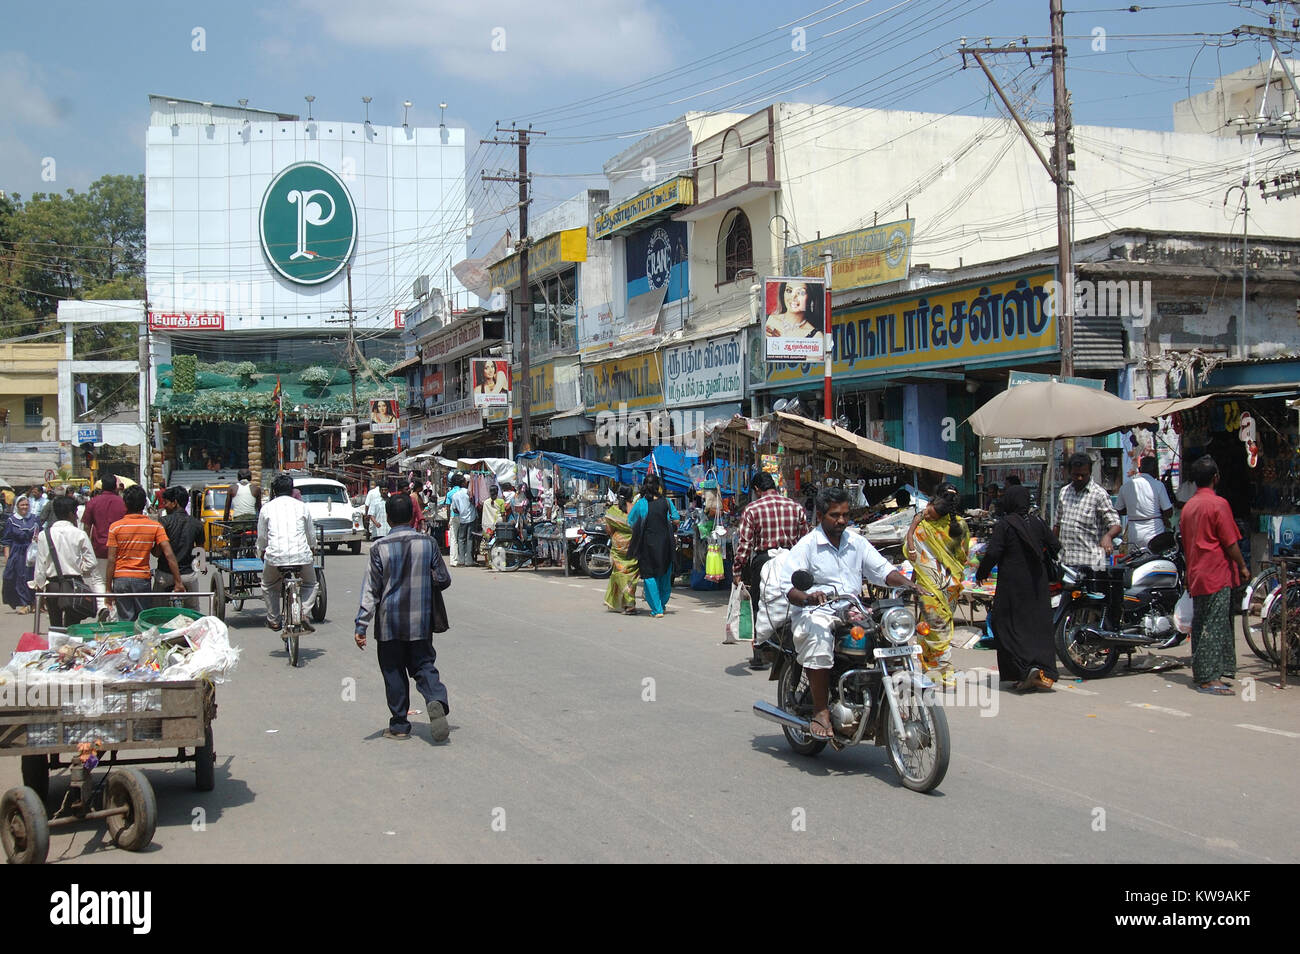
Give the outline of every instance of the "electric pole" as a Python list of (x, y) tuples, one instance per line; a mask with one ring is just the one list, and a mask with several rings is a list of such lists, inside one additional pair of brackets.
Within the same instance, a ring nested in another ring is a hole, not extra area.
[(517, 250), (520, 266), (520, 281), (516, 302), (522, 309), (520, 324), (520, 379), (522, 383), (520, 400), (521, 428), (520, 442), (525, 453), (531, 450), (531, 386), (530, 369), (531, 301), (528, 266), (529, 262), (528, 213), (530, 180), (527, 168), (527, 151), (531, 136), (546, 134), (531, 128), (521, 129), (516, 126), (502, 127), (498, 122), (496, 129), (498, 134), (506, 133), (510, 138), (481, 140), (481, 144), (498, 144), (515, 145), (518, 149), (518, 174), (514, 176), (504, 175), (492, 176), (482, 175), (482, 181), (517, 182), (519, 199), (519, 235)]
[[(358, 414), (358, 405), (356, 387), (356, 381), (359, 365), (355, 337), (355, 316), (353, 304), (351, 273), (351, 266), (349, 262), (346, 267), (347, 309), (348, 337), (346, 355), (347, 366), (351, 382), (352, 411), (354, 419)], [(325, 323), (340, 323), (341, 319), (326, 318)]]
[[(1065, 80), (1065, 50), (1062, 0), (1049, 0), (1051, 27), (1051, 45), (1029, 47), (1027, 38), (1022, 37), (1020, 47), (1014, 44), (982, 50), (968, 49), (963, 37), (961, 51), (964, 69), (967, 54), (976, 61), (1056, 187), (1058, 259), (1058, 280), (1061, 284), (1063, 301), (1059, 302), (1058, 328), (1062, 377), (1073, 376), (1074, 274), (1072, 259), (1070, 195), (1073, 145), (1070, 97)], [(1032, 67), (1034, 53), (1052, 59), (1054, 113), (1053, 132), (1054, 140), (1051, 160), (1044, 154), (1025, 122), (989, 69), (984, 59), (984, 55), (1026, 54)]]

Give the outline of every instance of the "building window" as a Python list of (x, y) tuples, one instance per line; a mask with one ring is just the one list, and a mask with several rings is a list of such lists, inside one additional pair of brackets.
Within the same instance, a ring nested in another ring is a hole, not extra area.
[(718, 248), (718, 284), (735, 281), (741, 269), (753, 269), (753, 246), (751, 228), (746, 215), (737, 209), (730, 211), (724, 219), (719, 233)]
[(42, 426), (44, 416), (43, 409), (43, 397), (28, 397), (24, 399), (25, 422), (25, 426), (31, 428), (38, 428)]

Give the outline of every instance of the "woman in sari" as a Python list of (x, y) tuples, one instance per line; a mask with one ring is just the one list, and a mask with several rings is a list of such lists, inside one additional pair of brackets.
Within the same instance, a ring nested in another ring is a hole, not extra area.
[(34, 598), (30, 585), (32, 570), (27, 563), (28, 551), (39, 525), (39, 518), (31, 512), (29, 499), (25, 494), (16, 498), (14, 513), (7, 519), (0, 542), (3, 547), (5, 561), (3, 575), (3, 602), (22, 614), (31, 614)]
[(636, 615), (635, 601), (639, 574), (638, 560), (629, 553), (632, 536), (629, 514), (632, 504), (632, 489), (625, 485), (621, 485), (617, 488), (615, 501), (608, 509), (605, 516), (606, 526), (610, 541), (611, 571), (605, 599), (606, 605), (611, 609), (620, 611), (627, 615)]
[(951, 641), (955, 611), (960, 596), (970, 542), (969, 531), (964, 521), (957, 514), (959, 499), (957, 490), (952, 484), (943, 483), (923, 510), (915, 517), (905, 538), (904, 553), (913, 566), (915, 581), (922, 590), (922, 611), (930, 633), (920, 637), (923, 669), (927, 672), (935, 672), (945, 688), (956, 687), (956, 673), (951, 661)]

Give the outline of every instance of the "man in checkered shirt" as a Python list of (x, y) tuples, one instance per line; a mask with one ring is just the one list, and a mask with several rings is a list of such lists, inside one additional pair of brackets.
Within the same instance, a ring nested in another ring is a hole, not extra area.
[[(755, 609), (760, 605), (761, 571), (768, 558), (768, 550), (780, 548), (789, 549), (808, 532), (807, 513), (803, 506), (784, 496), (777, 490), (773, 477), (767, 473), (760, 473), (753, 479), (752, 490), (758, 496), (743, 511), (738, 530), (733, 572), (733, 585), (747, 585), (750, 591), (752, 605)], [(755, 652), (751, 658), (750, 669), (764, 669), (767, 665)]]
[(1062, 546), (1060, 561), (1067, 565), (1100, 569), (1106, 565), (1107, 558), (1113, 551), (1113, 542), (1122, 532), (1120, 520), (1108, 493), (1091, 479), (1093, 463), (1086, 453), (1078, 452), (1069, 457), (1068, 466), (1072, 481), (1059, 492), (1058, 522), (1055, 529)]

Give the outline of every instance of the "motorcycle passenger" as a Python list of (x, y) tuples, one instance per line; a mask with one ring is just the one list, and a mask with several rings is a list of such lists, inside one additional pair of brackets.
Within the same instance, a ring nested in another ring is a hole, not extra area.
[[(815, 505), (818, 525), (798, 542), (781, 561), (781, 588), (793, 606), (793, 634), (798, 661), (807, 673), (812, 696), (814, 712), (809, 731), (814, 739), (826, 740), (834, 737), (828, 709), (830, 679), (834, 648), (833, 619), (831, 612), (817, 608), (837, 594), (860, 595), (864, 578), (877, 585), (906, 588), (918, 592), (918, 588), (874, 548), (864, 537), (847, 531), (849, 507), (848, 492), (838, 487), (825, 487), (816, 494)], [(793, 574), (800, 570), (810, 572), (818, 587), (825, 586), (831, 592), (799, 590), (793, 586)]]
[(272, 482), (272, 500), (261, 509), (258, 519), (257, 554), (264, 562), (261, 588), (267, 605), (267, 627), (277, 632), (282, 629), (281, 603), (283, 572), (288, 569), (297, 569), (303, 583), (301, 601), (303, 613), (302, 628), (307, 632), (315, 632), (306, 618), (316, 598), (318, 587), (313, 564), (313, 542), (317, 533), (306, 504), (294, 498), (293, 478), (282, 473)]

